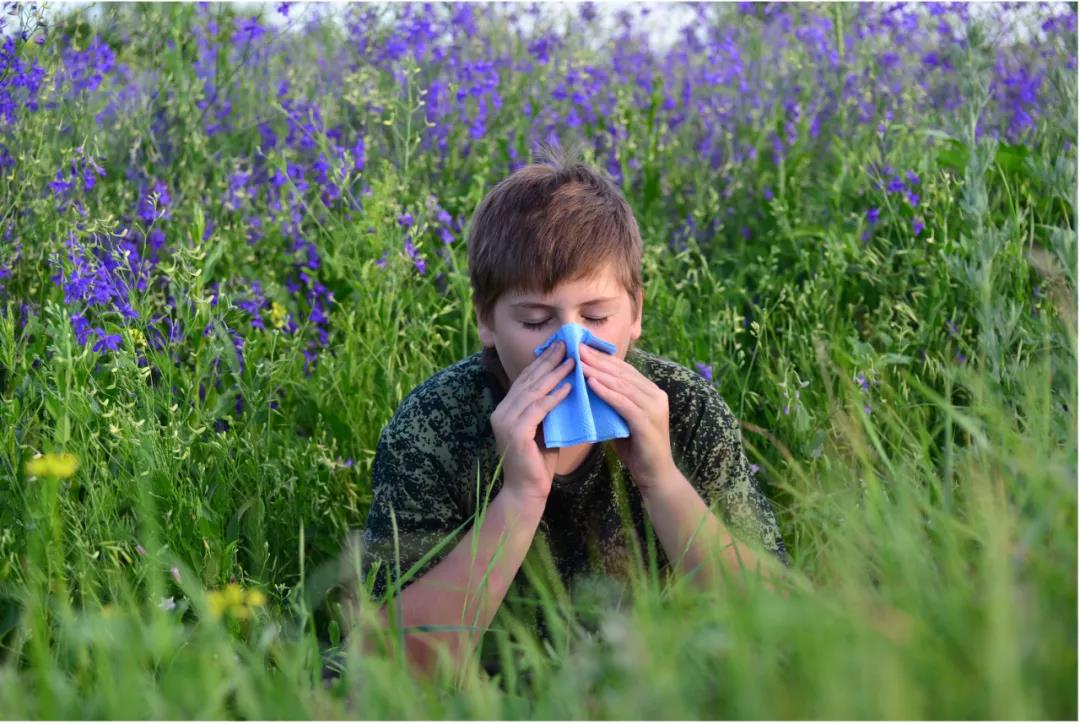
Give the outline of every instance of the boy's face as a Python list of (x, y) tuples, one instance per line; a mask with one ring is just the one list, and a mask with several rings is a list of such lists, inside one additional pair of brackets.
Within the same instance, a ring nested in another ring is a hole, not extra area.
[(495, 305), (490, 327), (478, 319), (479, 335), (485, 347), (495, 347), (503, 367), (512, 383), (535, 358), (534, 350), (566, 323), (577, 322), (598, 337), (614, 344), (618, 358), (624, 359), (630, 342), (639, 339), (641, 332), (642, 301), (633, 302), (629, 293), (619, 282), (610, 266), (606, 266), (597, 274), (587, 278), (560, 283), (547, 296), (539, 292), (507, 292), (500, 296)]

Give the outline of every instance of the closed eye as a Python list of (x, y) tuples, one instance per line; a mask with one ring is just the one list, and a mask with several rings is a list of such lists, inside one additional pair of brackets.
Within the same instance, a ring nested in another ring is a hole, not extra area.
[[(528, 329), (539, 330), (552, 320), (548, 319), (538, 322), (527, 322), (523, 321), (522, 324)], [(596, 325), (600, 325), (606, 322), (610, 317), (598, 318), (585, 317), (586, 321)]]

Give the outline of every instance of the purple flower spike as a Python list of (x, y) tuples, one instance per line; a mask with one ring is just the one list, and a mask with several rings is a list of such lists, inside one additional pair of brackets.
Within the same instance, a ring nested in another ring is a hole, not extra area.
[(397, 221), (402, 227), (407, 228), (411, 227), (414, 222), (412, 215), (406, 212), (402, 214), (397, 217)]
[(866, 214), (867, 221), (870, 225), (874, 225), (879, 220), (880, 214), (880, 210), (875, 207), (871, 207)]

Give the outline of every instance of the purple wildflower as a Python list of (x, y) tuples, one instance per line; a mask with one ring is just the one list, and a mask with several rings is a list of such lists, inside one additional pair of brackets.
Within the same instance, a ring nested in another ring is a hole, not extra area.
[(252, 42), (265, 34), (266, 30), (259, 22), (258, 17), (254, 16), (250, 18), (235, 18), (235, 25), (238, 36), (245, 34), (248, 35), (245, 42), (249, 43)]
[(697, 370), (700, 375), (705, 378), (706, 381), (711, 383), (713, 379), (712, 374), (712, 366), (704, 363), (698, 362), (696, 365)]
[(867, 211), (866, 216), (868, 224), (873, 225), (879, 220), (880, 210), (876, 207), (872, 207)]
[(97, 327), (93, 330), (100, 340), (92, 346), (92, 350), (96, 352), (113, 351), (117, 351), (122, 340), (121, 335), (113, 335), (107, 334), (103, 328)]
[(85, 346), (91, 333), (91, 329), (89, 324), (83, 315), (72, 315), (71, 322), (78, 344)]

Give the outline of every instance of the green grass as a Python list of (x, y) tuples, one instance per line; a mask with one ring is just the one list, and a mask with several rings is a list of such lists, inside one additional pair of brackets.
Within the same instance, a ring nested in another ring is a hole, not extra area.
[[(247, 155), (254, 131), (210, 138), (190, 122), (196, 99), (179, 92), (166, 108), (177, 138), (191, 138), (175, 161), (170, 287), (186, 342), (153, 352), (134, 333), (163, 303), (162, 289), (131, 297), (144, 322), (106, 324), (124, 338), (119, 352), (101, 354), (76, 343), (63, 293), (44, 272), (80, 219), (38, 195), (76, 144), (56, 127), (70, 120), (103, 158), (120, 159), (120, 169), (89, 196), (87, 229), (109, 229), (134, 198), (122, 179), (124, 139), (139, 138), (148, 117), (135, 112), (108, 135), (93, 130), (93, 103), (42, 111), (55, 124), (20, 121), (27, 154), (21, 180), (0, 179), (7, 201), (34, 211), (19, 232), (28, 247), (7, 288), (0, 330), (0, 715), (13, 718), (582, 718), (1075, 719), (1077, 661), (1076, 190), (1075, 70), (1061, 74), (1072, 101), (1046, 110), (1031, 141), (1019, 147), (951, 132), (952, 142), (924, 132), (945, 122), (891, 128), (887, 150), (855, 123), (835, 129), (851, 143), (826, 149), (805, 135), (782, 165), (726, 169), (740, 207), (709, 236), (672, 251), (665, 242), (690, 211), (703, 223), (721, 212), (715, 171), (676, 160), (691, 147), (682, 135), (651, 146), (645, 112), (626, 101), (617, 112), (631, 120), (625, 153), (653, 170), (659, 190), (642, 178), (626, 189), (646, 241), (643, 347), (687, 366), (709, 362), (718, 390), (745, 425), (743, 443), (774, 506), (793, 561), (783, 597), (748, 579), (703, 590), (642, 575), (621, 602), (601, 587), (573, 602), (539, 586), (555, 643), (545, 648), (510, 614), (498, 617), (488, 643), (507, 655), (498, 681), (476, 672), (421, 683), (410, 678), (391, 632), (383, 632), (379, 654), (362, 654), (357, 636), (351, 598), (369, 604), (344, 541), (365, 522), (375, 441), (404, 395), (427, 377), (478, 348), (461, 239), (440, 256), (431, 237), (417, 243), (430, 259), (427, 276), (418, 275), (402, 249), (396, 215), (434, 193), (448, 210), (467, 215), (506, 168), (505, 147), (485, 139), (468, 158), (404, 155), (421, 133), (408, 98), (395, 102), (393, 79), (368, 69), (391, 123), (371, 133), (364, 208), (350, 219), (334, 208), (311, 233), (322, 259), (320, 278), (334, 293), (331, 342), (308, 377), (299, 339), (276, 329), (254, 330), (233, 302), (245, 291), (239, 279), (264, 279), (268, 296), (293, 306), (279, 275), (285, 242), (273, 231), (259, 254), (246, 245), (242, 224), (216, 202), (227, 181), (214, 153)], [(910, 211), (871, 189), (870, 164), (884, 162), (919, 173), (925, 232), (913, 237)], [(131, 41), (126, 61), (168, 69), (176, 89), (192, 87), (187, 44), (170, 51), (152, 33)], [(214, 615), (207, 595), (233, 580), (268, 597), (246, 620)], [(30, 477), (24, 468), (37, 452), (74, 452), (81, 466), (70, 479)], [(145, 22), (180, 31), (194, 10), (138, 8)], [(326, 115), (343, 119), (356, 112), (348, 93), (326, 99)], [(329, 687), (320, 678), (328, 650), (336, 650), (345, 673)], [(222, 322), (245, 335), (242, 367)], [(235, 112), (253, 115), (259, 95), (248, 87)], [(868, 207), (882, 206), (881, 222), (862, 240)], [(494, 122), (525, 139), (509, 108)], [(291, 78), (299, 84), (314, 66), (296, 62)], [(210, 304), (211, 281), (224, 281), (218, 306)], [(738, 232), (739, 219), (754, 219), (750, 241)], [(22, 327), (19, 304), (40, 305)]]

